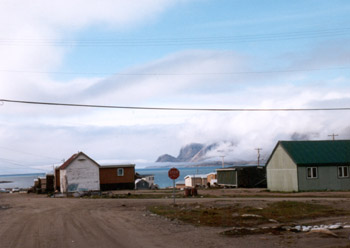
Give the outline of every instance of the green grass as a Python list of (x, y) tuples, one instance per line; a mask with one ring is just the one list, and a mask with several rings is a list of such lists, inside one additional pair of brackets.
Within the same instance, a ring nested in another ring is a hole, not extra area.
[[(266, 223), (271, 219), (275, 220), (281, 223), (293, 222), (298, 220), (344, 215), (350, 214), (350, 212), (343, 210), (335, 209), (329, 206), (311, 203), (291, 201), (278, 201), (280, 202), (269, 203), (265, 208), (243, 207), (237, 204), (232, 206), (218, 207), (206, 207), (202, 205), (194, 204), (168, 206), (162, 205), (149, 207), (148, 210), (153, 213), (172, 219), (176, 219), (184, 222), (198, 226), (202, 225), (206, 226), (221, 227), (251, 227)], [(260, 217), (249, 216), (247, 217), (243, 217), (244, 214), (248, 214), (259, 215)]]

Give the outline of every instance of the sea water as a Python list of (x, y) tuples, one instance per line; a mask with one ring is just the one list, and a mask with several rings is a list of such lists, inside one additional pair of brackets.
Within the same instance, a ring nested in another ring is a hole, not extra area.
[(0, 183), (0, 188), (17, 188), (15, 187), (22, 188), (29, 188), (33, 186), (34, 184), (34, 179), (36, 179), (39, 177), (44, 177), (45, 175), (45, 173), (35, 173), (31, 174), (25, 174), (5, 175), (0, 175), (0, 182), (3, 181), (9, 181), (9, 183)]
[[(45, 173), (34, 173), (32, 174), (28, 174), (6, 175), (0, 175), (0, 181), (12, 181), (9, 183), (0, 183), (0, 188), (16, 188), (14, 187), (23, 188), (31, 188), (34, 184), (34, 179), (45, 176)], [(135, 172), (144, 175), (148, 175), (150, 174), (154, 175), (155, 184), (157, 184), (160, 188), (164, 188), (169, 187), (173, 185), (173, 180), (168, 177), (168, 172), (171, 167), (177, 167), (176, 162), (169, 167), (168, 163), (166, 167), (148, 168), (139, 168), (136, 166)], [(179, 178), (174, 182), (184, 182), (184, 177), (188, 175), (192, 175), (207, 174), (211, 172), (215, 172), (220, 167), (216, 166), (195, 166), (191, 167), (178, 167), (180, 174)]]
[[(164, 188), (169, 187), (173, 185), (173, 180), (168, 177), (168, 172), (170, 168), (156, 168), (154, 169), (136, 169), (136, 172), (143, 175), (148, 174), (153, 174), (154, 176), (155, 184), (157, 184), (160, 188)], [(179, 167), (180, 174), (179, 178), (175, 180), (176, 184), (178, 182), (183, 182), (185, 181), (184, 177), (188, 175), (193, 175), (206, 174), (217, 171), (215, 170), (222, 167), (203, 167), (197, 166), (199, 167)]]

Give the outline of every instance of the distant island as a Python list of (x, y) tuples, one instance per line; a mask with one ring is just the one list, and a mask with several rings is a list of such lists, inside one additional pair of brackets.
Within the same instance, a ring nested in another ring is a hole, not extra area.
[(12, 183), (12, 181), (0, 181), (0, 184), (5, 183)]

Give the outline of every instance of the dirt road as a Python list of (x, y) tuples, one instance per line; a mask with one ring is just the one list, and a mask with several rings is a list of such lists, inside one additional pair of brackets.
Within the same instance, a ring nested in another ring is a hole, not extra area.
[[(342, 247), (350, 244), (348, 231), (344, 229), (338, 232), (340, 238), (315, 236), (302, 234), (274, 235), (254, 235), (236, 238), (219, 235), (223, 228), (196, 227), (163, 218), (149, 213), (146, 209), (147, 205), (159, 203), (172, 203), (169, 199), (152, 200), (148, 199), (102, 199), (48, 198), (44, 196), (20, 194), (0, 194), (0, 248), (31, 247), (41, 248), (58, 247), (121, 247), (177, 247), (297, 247), (301, 246), (306, 247)], [(258, 201), (255, 199), (225, 199), (228, 203), (240, 201)], [(350, 205), (350, 199), (343, 199), (341, 204)], [(217, 201), (217, 199), (197, 199), (204, 201)], [(198, 201), (191, 199), (183, 199), (179, 203), (186, 201)], [(349, 218), (342, 219), (350, 222)], [(332, 203), (335, 199), (329, 199)]]

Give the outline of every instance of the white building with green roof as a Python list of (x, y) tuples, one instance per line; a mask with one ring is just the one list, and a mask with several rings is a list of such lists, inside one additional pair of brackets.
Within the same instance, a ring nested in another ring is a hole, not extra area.
[(268, 189), (272, 191), (283, 191), (287, 192), (298, 191), (311, 191), (334, 190), (350, 190), (350, 179), (349, 175), (350, 157), (350, 140), (341, 140), (331, 141), (327, 140), (325, 141), (279, 141), (273, 151), (266, 164), (267, 182)]

